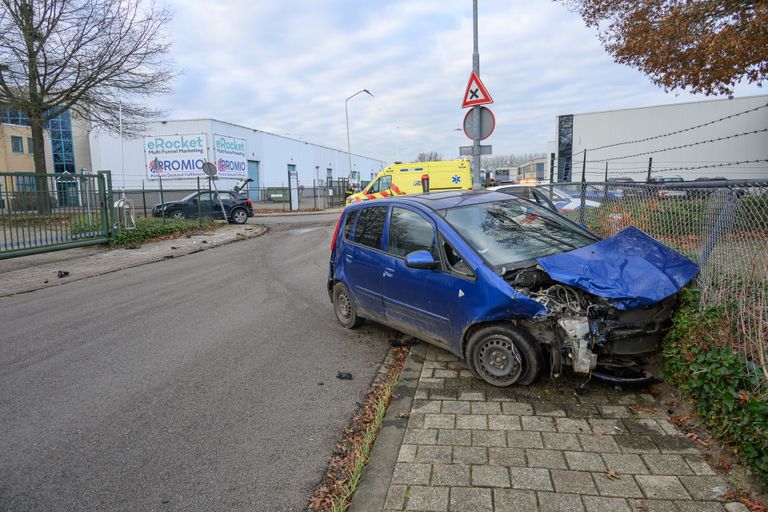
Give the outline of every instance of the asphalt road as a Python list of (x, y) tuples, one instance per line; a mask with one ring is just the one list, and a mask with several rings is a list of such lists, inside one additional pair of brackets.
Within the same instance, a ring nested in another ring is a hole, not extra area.
[[(12, 297), (0, 299), (0, 510), (159, 510), (271, 510), (303, 510), (313, 485), (318, 481), (342, 428), (347, 424), (386, 353), (389, 333), (376, 325), (349, 332), (337, 325), (325, 291), (329, 240), (338, 214), (272, 222), (272, 232), (262, 237), (179, 258)], [(352, 382), (335, 379), (339, 370), (354, 373)]]

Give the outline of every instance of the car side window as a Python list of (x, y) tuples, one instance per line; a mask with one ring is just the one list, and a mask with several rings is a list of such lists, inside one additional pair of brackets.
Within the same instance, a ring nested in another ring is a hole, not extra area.
[(345, 240), (349, 240), (351, 234), (352, 228), (354, 225), (354, 221), (357, 217), (360, 211), (354, 211), (347, 214), (345, 219), (343, 235)]
[(419, 250), (426, 250), (435, 256), (435, 237), (433, 225), (419, 214), (410, 210), (404, 208), (394, 207), (392, 211), (390, 223), (389, 248), (389, 252), (393, 255), (403, 257), (412, 252)]
[(474, 277), (474, 273), (459, 252), (448, 242), (441, 236), (440, 239), (441, 247), (445, 256), (444, 260), (447, 268), (451, 272), (468, 277)]
[(377, 207), (369, 207), (363, 208), (359, 215), (359, 218), (355, 226), (354, 237), (354, 241), (373, 248), (380, 249), (383, 232), (387, 211), (387, 206), (379, 206)]

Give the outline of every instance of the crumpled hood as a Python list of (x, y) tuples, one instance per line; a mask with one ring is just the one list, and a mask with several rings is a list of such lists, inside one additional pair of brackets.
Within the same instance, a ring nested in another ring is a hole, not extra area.
[(628, 310), (656, 303), (677, 292), (699, 273), (699, 267), (688, 258), (659, 242), (635, 227), (628, 227), (614, 236), (575, 250), (538, 259), (538, 263), (553, 280), (579, 288), (594, 295), (612, 300), (615, 308), (622, 310)]

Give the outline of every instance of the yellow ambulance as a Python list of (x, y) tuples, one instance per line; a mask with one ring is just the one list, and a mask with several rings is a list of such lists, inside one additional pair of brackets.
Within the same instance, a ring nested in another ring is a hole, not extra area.
[(360, 192), (353, 194), (346, 199), (346, 204), (399, 195), (452, 190), (472, 190), (472, 181), (469, 160), (455, 160), (453, 161), (440, 161), (409, 163), (396, 163), (384, 169)]

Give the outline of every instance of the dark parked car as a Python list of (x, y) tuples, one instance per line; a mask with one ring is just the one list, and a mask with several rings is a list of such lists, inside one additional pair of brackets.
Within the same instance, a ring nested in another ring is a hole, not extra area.
[(218, 219), (223, 219), (221, 208), (222, 203), (226, 214), (226, 220), (231, 223), (238, 224), (244, 224), (253, 214), (252, 201), (239, 193), (232, 191), (202, 191), (193, 193), (179, 200), (156, 205), (152, 208), (152, 216), (157, 217), (162, 217), (164, 212), (164, 217), (181, 219), (188, 218), (197, 218), (200, 214)]
[(365, 317), (444, 348), (463, 358), (474, 375), (495, 386), (532, 383), (548, 361), (554, 375), (569, 365), (575, 372), (621, 383), (648, 380), (639, 370), (642, 357), (656, 350), (671, 321), (679, 290), (699, 272), (696, 264), (637, 229), (629, 228), (604, 240), (559, 214), (528, 200), (493, 191), (467, 192), (454, 191), (413, 196), (400, 196), (347, 206), (341, 215), (333, 236), (327, 286), (337, 319), (346, 329), (356, 327)]

